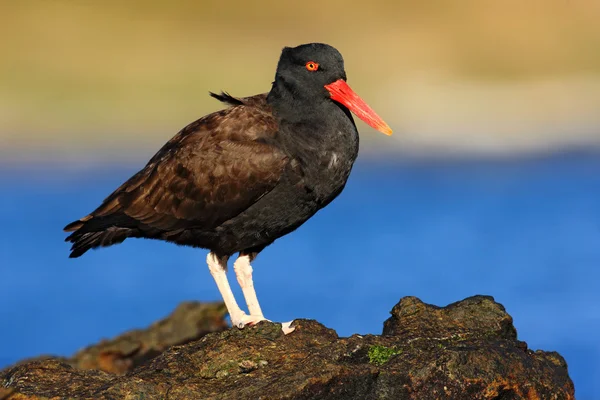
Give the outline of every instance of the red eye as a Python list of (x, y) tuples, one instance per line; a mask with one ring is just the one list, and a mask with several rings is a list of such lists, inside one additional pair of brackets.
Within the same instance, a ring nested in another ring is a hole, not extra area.
[(305, 66), (308, 71), (317, 71), (319, 67), (319, 65), (318, 63), (313, 61), (308, 61)]

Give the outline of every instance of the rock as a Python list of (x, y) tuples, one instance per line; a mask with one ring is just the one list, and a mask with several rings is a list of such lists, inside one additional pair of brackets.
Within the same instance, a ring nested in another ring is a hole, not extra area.
[(155, 323), (143, 330), (134, 330), (108, 341), (103, 341), (80, 351), (67, 361), (72, 366), (82, 369), (98, 369), (108, 372), (121, 374), (127, 372), (160, 354), (170, 346), (184, 344), (202, 337), (209, 333), (221, 331), (228, 328), (225, 318), (227, 313), (224, 303), (213, 303), (183, 302), (168, 317)]
[(0, 388), (0, 400), (4, 400), (8, 398), (8, 396), (14, 392), (14, 390), (9, 388)]
[(393, 308), (391, 318), (385, 321), (383, 335), (355, 335), (342, 339), (332, 330), (312, 320), (297, 320), (295, 332), (283, 336), (279, 325), (267, 321), (242, 330), (236, 328), (209, 334), (196, 341), (171, 347), (155, 358), (123, 376), (95, 370), (80, 370), (65, 362), (55, 359), (29, 361), (0, 372), (0, 387), (7, 391), (3, 400), (55, 398), (134, 399), (340, 399), (558, 399), (574, 399), (574, 388), (564, 360), (558, 353), (528, 350), (526, 343), (517, 340), (511, 317), (492, 297), (475, 296), (445, 307), (428, 305), (413, 297), (404, 298)]
[(441, 339), (459, 338), (476, 335), (490, 338), (511, 339), (516, 339), (517, 334), (512, 322), (512, 318), (501, 304), (495, 302), (492, 296), (474, 296), (445, 307), (438, 307), (424, 303), (416, 297), (404, 297), (391, 311), (392, 316), (384, 322), (383, 335), (400, 336), (408, 339), (426, 336)]
[(185, 302), (179, 305), (170, 315), (145, 329), (133, 330), (125, 333), (111, 340), (103, 340), (97, 344), (90, 346), (79, 351), (73, 356), (69, 358), (44, 355), (31, 359), (23, 360), (18, 364), (26, 364), (49, 359), (66, 363), (78, 369), (95, 369), (117, 374), (123, 374), (127, 372), (160, 354), (170, 346), (184, 344), (202, 337), (209, 333), (222, 331), (228, 328), (225, 318), (227, 312), (225, 306), (222, 302), (211, 303)]

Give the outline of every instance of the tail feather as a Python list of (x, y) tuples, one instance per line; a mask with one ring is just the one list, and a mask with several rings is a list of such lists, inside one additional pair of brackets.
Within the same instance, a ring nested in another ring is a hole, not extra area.
[(79, 229), (83, 226), (85, 222), (92, 218), (94, 218), (90, 215), (87, 216), (82, 218), (71, 223), (70, 223), (63, 228), (63, 231), (67, 232), (71, 232), (75, 231)]
[(131, 230), (126, 228), (111, 227), (104, 231), (96, 232), (89, 232), (81, 234), (75, 232), (65, 240), (73, 243), (69, 257), (71, 258), (75, 258), (79, 257), (89, 250), (99, 247), (105, 247), (120, 243), (130, 236)]
[(120, 218), (108, 217), (110, 218), (88, 216), (68, 224), (64, 229), (66, 232), (74, 232), (64, 240), (73, 244), (71, 248), (70, 258), (75, 258), (79, 257), (89, 250), (99, 247), (105, 247), (123, 242), (127, 237), (131, 237), (134, 233), (134, 229), (126, 227), (118, 226), (114, 223), (119, 222)]

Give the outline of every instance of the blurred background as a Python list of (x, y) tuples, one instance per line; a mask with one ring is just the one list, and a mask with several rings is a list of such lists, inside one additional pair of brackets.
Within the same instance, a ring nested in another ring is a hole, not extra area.
[(0, 367), (39, 353), (67, 355), (86, 345), (162, 318), (183, 300), (218, 300), (219, 294), (205, 266), (205, 251), (137, 239), (69, 261), (62, 226), (92, 211), (106, 195), (139, 169), (167, 140), (188, 123), (222, 106), (207, 94), (222, 89), (240, 97), (269, 91), (281, 48), (316, 41), (332, 44), (344, 55), (349, 84), (395, 129), (390, 139), (357, 121), (361, 135), (361, 153), (344, 194), (300, 229), (266, 249), (255, 262), (255, 282), (266, 315), (272, 319), (314, 318), (343, 334), (380, 332), (389, 310), (402, 296), (413, 295), (440, 306), (476, 294), (493, 295), (513, 315), (519, 336), (533, 348), (559, 351), (566, 359), (579, 399), (600, 399), (600, 289), (600, 2), (589, 0), (419, 2), (373, 0), (367, 4), (336, 1), (298, 4), (286, 2), (152, 1), (24, 0), (0, 3), (0, 289), (0, 321)]

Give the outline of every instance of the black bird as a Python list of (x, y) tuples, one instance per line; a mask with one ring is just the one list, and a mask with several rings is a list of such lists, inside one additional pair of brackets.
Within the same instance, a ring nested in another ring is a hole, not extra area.
[[(376, 129), (388, 135), (392, 133), (390, 127), (347, 85), (343, 59), (337, 49), (325, 44), (314, 43), (283, 49), (270, 93), (240, 99), (224, 93), (210, 95), (230, 106), (225, 109), (208, 115), (186, 126), (160, 149), (147, 165), (118, 188), (92, 213), (66, 226), (64, 230), (73, 233), (65, 239), (72, 244), (70, 257), (79, 257), (89, 249), (121, 243), (128, 237), (158, 239), (178, 244), (209, 249), (207, 260), (208, 266), (227, 307), (233, 325), (240, 328), (265, 320), (253, 287), (251, 263), (257, 254), (280, 237), (293, 231), (339, 195), (345, 185), (358, 152), (359, 136), (350, 111)], [(239, 253), (234, 269), (249, 309), (249, 315), (241, 310), (233, 295), (226, 276), (227, 260), (235, 253)], [(282, 326), (286, 333), (293, 330), (288, 322)]]

